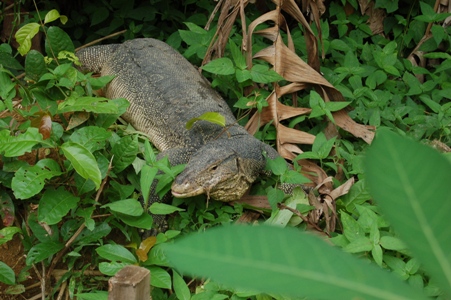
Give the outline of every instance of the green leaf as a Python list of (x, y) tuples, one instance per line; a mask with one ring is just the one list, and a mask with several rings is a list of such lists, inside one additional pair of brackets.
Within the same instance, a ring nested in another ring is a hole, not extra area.
[(121, 263), (114, 261), (112, 262), (102, 262), (99, 264), (99, 268), (100, 272), (109, 276), (113, 276), (119, 271), (126, 266), (130, 264), (128, 263)]
[(51, 9), (46, 15), (44, 20), (44, 24), (46, 24), (54, 21), (60, 18), (61, 17), (60, 13), (55, 9)]
[(184, 300), (189, 300), (191, 295), (188, 287), (186, 283), (180, 275), (174, 270), (173, 271), (173, 285), (175, 293), (177, 297), (177, 299)]
[(293, 184), (302, 184), (309, 183), (312, 181), (306, 177), (301, 173), (293, 170), (288, 170), (283, 174), (281, 175), (280, 179), (282, 183)]
[(76, 243), (80, 245), (85, 245), (93, 242), (97, 242), (100, 239), (106, 236), (110, 233), (112, 229), (111, 228), (108, 224), (107, 222), (102, 222), (98, 224), (96, 224), (96, 227), (92, 230), (85, 228), (80, 235), (76, 238), (75, 243)]
[(45, 181), (55, 176), (61, 175), (60, 168), (58, 164), (54, 160), (50, 159), (44, 159), (39, 161), (36, 165), (32, 166), (27, 165), (22, 167), (18, 169), (13, 178), (11, 183), (14, 194), (18, 199), (27, 199), (39, 193), (44, 187)]
[(89, 77), (88, 80), (92, 88), (93, 89), (95, 90), (100, 89), (104, 87), (116, 77), (117, 76), (111, 75), (105, 75), (107, 76), (95, 77)]
[(342, 211), (341, 211), (340, 215), (342, 224), (343, 226), (343, 232), (346, 238), (351, 242), (357, 239), (365, 237), (365, 232), (356, 220), (346, 213)]
[(149, 166), (150, 165), (144, 165), (141, 170), (140, 178), (141, 190), (143, 198), (143, 201), (146, 207), (147, 207), (151, 186), (154, 180), (156, 175), (158, 172), (158, 168)]
[(25, 133), (20, 134), (16, 136), (11, 136), (9, 130), (0, 130), (0, 153), (7, 157), (13, 157), (20, 156), (26, 153), (31, 151), (34, 146), (42, 142), (43, 142), (42, 137), (37, 128), (29, 127)]
[[(9, 51), (1, 51), (4, 50), (0, 48), (0, 64), (4, 67), (10, 69), (19, 70), (23, 70), (23, 68), (21, 64), (13, 57), (11, 52)], [(6, 44), (1, 44), (4, 45), (8, 45)], [(10, 47), (9, 44), (8, 47)]]
[(258, 83), (267, 83), (276, 82), (284, 79), (283, 77), (273, 70), (270, 70), (268, 66), (257, 64), (252, 67), (251, 72), (251, 76), (252, 80)]
[(138, 141), (136, 136), (125, 136), (115, 143), (112, 149), (113, 156), (113, 166), (115, 172), (120, 172), (133, 163), (139, 150)]
[(94, 291), (96, 292), (84, 293), (79, 293), (73, 294), (78, 298), (76, 299), (85, 300), (108, 300), (108, 292), (106, 291)]
[(118, 106), (107, 98), (99, 97), (86, 96), (82, 97), (69, 97), (67, 101), (61, 102), (58, 106), (58, 113), (72, 112), (81, 111), (98, 113), (107, 114), (118, 114)]
[(30, 267), (33, 263), (37, 263), (46, 259), (52, 256), (61, 250), (64, 246), (64, 244), (57, 242), (51, 241), (47, 241), (38, 244), (32, 247), (29, 251), (26, 258), (26, 265)]
[(403, 242), (399, 239), (395, 237), (387, 236), (382, 236), (380, 239), (380, 245), (384, 248), (390, 250), (395, 250), (400, 251), (398, 250), (403, 250), (407, 249), (407, 248), (404, 242)]
[(86, 179), (91, 179), (94, 183), (96, 185), (96, 189), (99, 189), (101, 181), (101, 173), (95, 158), (92, 153), (83, 146), (77, 143), (71, 142), (66, 142), (61, 145), (61, 149), (66, 157), (71, 163), (74, 168), (79, 175)]
[(312, 146), (312, 152), (316, 153), (318, 158), (323, 159), (328, 157), (334, 145), (336, 138), (336, 137), (330, 138), (332, 139), (327, 140), (325, 135), (323, 134), (325, 133), (320, 132), (316, 137)]
[(208, 72), (219, 75), (230, 75), (235, 73), (235, 69), (233, 63), (229, 58), (223, 57), (224, 58), (219, 58), (212, 61), (211, 61), (202, 67), (202, 69)]
[(124, 247), (120, 245), (107, 244), (96, 248), (96, 251), (99, 256), (103, 258), (111, 261), (128, 263), (132, 264), (137, 263), (137, 261), (134, 255), (128, 250)]
[(449, 175), (451, 171), (451, 164), (445, 157), (432, 148), (391, 132), (383, 128), (378, 131), (375, 139), (367, 152), (365, 160), (367, 182), (370, 190), (380, 208), (392, 225), (395, 230), (407, 245), (410, 251), (423, 263), (424, 267), (448, 295), (451, 295), (451, 235), (442, 233), (451, 231), (451, 222), (449, 222), (449, 213), (451, 209), (451, 186), (449, 182)]
[(35, 81), (38, 81), (41, 76), (45, 73), (47, 72), (47, 67), (45, 62), (44, 57), (40, 52), (35, 50), (31, 50), (27, 55), (25, 61), (25, 70), (27, 77)]
[(0, 262), (0, 282), (2, 282), (8, 285), (12, 285), (15, 284), (15, 274), (13, 270), (7, 265), (1, 261)]
[(0, 230), (0, 245), (4, 244), (12, 239), (15, 234), (21, 232), (21, 229), (17, 227), (5, 227)]
[(337, 101), (331, 101), (329, 102), (325, 102), (325, 108), (331, 112), (337, 111), (342, 109), (348, 106), (351, 102)]
[(184, 209), (179, 208), (175, 206), (170, 205), (163, 203), (155, 202), (149, 207), (149, 211), (153, 214), (164, 215), (170, 214), (177, 211), (184, 211)]
[(151, 284), (152, 286), (161, 288), (170, 289), (171, 287), (171, 278), (168, 272), (160, 267), (152, 266), (148, 268), (150, 270), (151, 274)]
[(397, 277), (374, 265), (369, 264), (329, 245), (316, 236), (300, 232), (296, 229), (265, 226), (224, 226), (219, 228), (213, 228), (199, 234), (194, 234), (171, 244), (163, 244), (164, 251), (171, 265), (184, 273), (203, 278), (207, 277), (219, 283), (240, 288), (252, 289), (261, 292), (297, 297), (328, 299), (393, 299), (426, 299), (419, 291), (410, 287)]
[(280, 156), (277, 157), (273, 159), (267, 159), (266, 162), (266, 169), (271, 171), (274, 174), (279, 176), (283, 174), (288, 170), (288, 166), (284, 158)]
[(196, 122), (201, 120), (205, 121), (225, 127), (226, 123), (225, 122), (225, 118), (221, 113), (215, 112), (206, 112), (201, 115), (201, 116), (190, 119), (186, 124), (186, 129), (190, 130), (194, 124)]
[(342, 249), (345, 251), (351, 253), (356, 253), (370, 251), (372, 250), (373, 246), (370, 240), (366, 237), (361, 237), (353, 240), (346, 246)]
[(63, 187), (60, 187), (56, 190), (52, 188), (46, 190), (43, 195), (39, 203), (38, 215), (38, 219), (40, 222), (44, 222), (50, 225), (56, 224), (60, 222), (65, 215), (72, 209), (76, 207), (80, 199), (72, 194), (66, 191)]
[(51, 26), (47, 31), (47, 37), (45, 41), (45, 49), (48, 56), (57, 56), (61, 51), (65, 51), (74, 52), (75, 48), (69, 35), (60, 28), (55, 26)]
[(15, 37), (16, 40), (19, 44), (20, 45), (18, 49), (19, 53), (23, 56), (29, 52), (31, 48), (31, 41), (35, 35), (39, 32), (40, 25), (37, 23), (29, 23), (23, 26), (16, 32)]
[(128, 199), (124, 200), (121, 200), (117, 201), (101, 206), (102, 208), (107, 207), (109, 207), (112, 211), (121, 213), (126, 215), (133, 216), (138, 216), (142, 215), (143, 211), (143, 210), (142, 206), (138, 200), (134, 199)]
[(148, 212), (142, 212), (144, 213), (137, 217), (131, 216), (118, 214), (117, 217), (118, 218), (126, 224), (134, 227), (149, 230), (152, 228), (153, 220), (152, 216), (147, 213)]
[(285, 196), (284, 192), (279, 189), (273, 187), (269, 187), (267, 193), (267, 195), (268, 201), (272, 209), (273, 210), (277, 209), (277, 204), (281, 202), (283, 200)]
[(93, 152), (100, 150), (105, 148), (106, 142), (111, 136), (111, 132), (110, 132), (105, 129), (101, 127), (93, 126), (87, 126), (81, 128), (77, 130), (70, 136), (69, 140), (73, 142), (77, 143), (85, 147), (88, 151)]
[(247, 67), (245, 57), (238, 46), (230, 39), (228, 45), (229, 43), (229, 46), (234, 63), (237, 67), (237, 68), (241, 70), (245, 70)]

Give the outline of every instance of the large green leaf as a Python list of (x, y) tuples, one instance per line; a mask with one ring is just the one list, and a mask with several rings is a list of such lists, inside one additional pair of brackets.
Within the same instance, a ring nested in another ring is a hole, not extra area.
[(0, 282), (7, 283), (5, 284), (11, 285), (15, 283), (15, 274), (13, 270), (7, 265), (4, 263), (0, 261)]
[(12, 157), (19, 156), (31, 151), (34, 146), (38, 144), (43, 142), (42, 137), (37, 128), (29, 127), (26, 132), (16, 136), (11, 136), (10, 131), (8, 130), (0, 130), (0, 154), (3, 153), (7, 157)]
[(86, 148), (91, 152), (98, 151), (96, 150), (104, 149), (107, 139), (111, 136), (111, 132), (110, 132), (105, 129), (101, 127), (93, 126), (87, 126), (79, 129), (72, 134), (69, 139), (72, 141), (84, 146)]
[(207, 71), (214, 74), (221, 75), (230, 75), (235, 73), (235, 69), (233, 63), (229, 58), (223, 57), (224, 58), (219, 58), (211, 61), (205, 65), (203, 66), (203, 70)]
[(133, 163), (139, 150), (138, 145), (138, 141), (136, 137), (129, 136), (125, 136), (115, 143), (112, 149), (112, 152), (114, 156), (113, 161), (114, 172), (119, 172), (125, 169), (125, 168)]
[(118, 114), (119, 112), (118, 105), (107, 98), (99, 97), (83, 96), (85, 97), (72, 97), (65, 101), (60, 103), (58, 106), (58, 113), (81, 111), (108, 114)]
[(32, 166), (27, 165), (22, 167), (18, 169), (14, 176), (12, 180), (12, 188), (17, 199), (27, 199), (37, 194), (44, 188), (45, 180), (49, 179), (55, 176), (61, 175), (60, 168), (57, 162), (51, 159), (41, 159), (36, 165)]
[(137, 261), (136, 259), (131, 252), (124, 247), (120, 245), (107, 244), (97, 248), (96, 249), (97, 254), (101, 257), (108, 260), (129, 263), (136, 263)]
[(47, 68), (44, 57), (39, 51), (35, 50), (30, 50), (25, 59), (25, 70), (27, 77), (35, 81), (38, 81), (41, 76), (45, 73), (47, 72)]
[(64, 51), (74, 52), (75, 50), (72, 40), (69, 35), (60, 28), (55, 26), (48, 27), (45, 43), (45, 49), (48, 56), (57, 56), (59, 52)]
[(22, 27), (16, 32), (15, 36), (16, 40), (19, 44), (20, 45), (18, 49), (19, 53), (23, 56), (30, 50), (31, 46), (31, 41), (35, 35), (39, 32), (40, 25), (37, 23), (28, 23)]
[(88, 151), (85, 147), (77, 143), (71, 142), (66, 142), (60, 147), (65, 156), (72, 164), (77, 173), (81, 176), (86, 179), (91, 179), (95, 184), (97, 189), (99, 189), (101, 180), (101, 173), (95, 158), (92, 153)]
[(39, 262), (49, 257), (50, 257), (59, 251), (64, 247), (64, 244), (58, 242), (50, 241), (46, 241), (48, 242), (43, 242), (36, 245), (32, 247), (28, 253), (26, 258), (26, 262), (27, 266), (30, 266), (31, 264)]
[(318, 237), (292, 229), (267, 226), (245, 226), (241, 225), (216, 228), (178, 240), (171, 244), (164, 245), (166, 255), (170, 263), (182, 272), (201, 277), (208, 277), (221, 283), (239, 288), (254, 289), (261, 292), (325, 299), (425, 299), (421, 292), (410, 287), (400, 279), (392, 274), (329, 245)]
[(39, 204), (38, 215), (38, 219), (40, 222), (44, 222), (49, 225), (56, 224), (72, 209), (76, 207), (78, 202), (81, 199), (68, 192), (63, 188), (61, 187), (55, 190), (51, 188), (46, 190), (41, 199)]
[(393, 133), (386, 129), (380, 129), (364, 160), (368, 185), (372, 194), (383, 212), (389, 220), (396, 231), (412, 252), (423, 264), (425, 268), (447, 294), (451, 297), (451, 224), (449, 217), (451, 210), (451, 186), (450, 182), (451, 164), (445, 157), (434, 149)]
[(143, 208), (139, 201), (135, 199), (124, 199), (126, 200), (121, 200), (106, 204), (101, 207), (109, 207), (112, 211), (121, 213), (126, 215), (138, 217), (138, 216), (142, 215), (143, 211)]

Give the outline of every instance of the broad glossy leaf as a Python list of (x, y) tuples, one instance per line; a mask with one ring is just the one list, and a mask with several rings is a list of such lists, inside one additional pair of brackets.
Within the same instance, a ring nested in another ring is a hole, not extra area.
[(165, 270), (159, 267), (151, 266), (149, 269), (151, 273), (151, 285), (155, 287), (170, 289), (171, 287), (171, 278), (168, 272)]
[(152, 228), (153, 220), (152, 216), (145, 212), (138, 217), (131, 216), (120, 214), (118, 214), (117, 217), (118, 218), (123, 222), (128, 225), (138, 228), (149, 230)]
[(235, 69), (233, 63), (229, 58), (223, 57), (224, 58), (219, 58), (212, 61), (211, 61), (205, 65), (204, 65), (202, 69), (208, 72), (219, 75), (230, 75), (235, 73)]
[(91, 152), (83, 146), (77, 143), (71, 142), (66, 142), (60, 147), (66, 158), (70, 161), (72, 165), (79, 175), (86, 179), (91, 179), (94, 183), (96, 185), (96, 189), (99, 189), (101, 181), (101, 173), (95, 158)]
[(285, 79), (273, 70), (270, 70), (268, 66), (258, 64), (253, 66), (250, 72), (250, 73), (252, 80), (258, 83), (268, 83), (275, 82)]
[(64, 244), (57, 242), (51, 241), (47, 241), (38, 244), (32, 247), (28, 253), (27, 257), (26, 258), (26, 262), (27, 266), (30, 266), (31, 264), (39, 262), (50, 257), (60, 251), (64, 246)]
[(15, 274), (13, 270), (7, 265), (1, 261), (0, 262), (0, 282), (2, 282), (8, 285), (12, 285), (15, 284)]
[(120, 245), (107, 244), (97, 248), (96, 249), (97, 254), (101, 257), (108, 260), (129, 263), (137, 263), (137, 261), (135, 257), (129, 250), (124, 247)]
[(449, 181), (451, 170), (451, 164), (443, 155), (430, 147), (393, 133), (386, 129), (381, 129), (367, 153), (365, 160), (367, 184), (378, 205), (397, 233), (416, 257), (421, 261), (425, 269), (447, 294), (451, 297), (451, 234), (451, 223), (448, 216), (451, 211), (451, 185)]
[(158, 171), (157, 167), (152, 167), (146, 164), (142, 167), (140, 177), (140, 181), (142, 196), (144, 201), (143, 201), (147, 207), (150, 190), (151, 186)]
[(45, 43), (45, 49), (48, 56), (56, 56), (62, 51), (67, 51), (74, 52), (75, 48), (69, 35), (60, 28), (55, 26), (48, 27)]
[(43, 141), (42, 137), (37, 128), (29, 127), (25, 133), (20, 134), (12, 137), (9, 130), (0, 130), (0, 153), (4, 153), (5, 157), (11, 157), (20, 156), (26, 153), (31, 151), (33, 147)]
[(60, 103), (58, 106), (58, 113), (71, 112), (81, 111), (88, 112), (100, 113), (105, 114), (118, 114), (119, 110), (118, 111), (118, 106), (116, 103), (112, 102), (107, 98), (99, 97), (83, 96), (85, 97), (72, 98)]
[(114, 156), (113, 161), (113, 167), (115, 172), (119, 172), (125, 169), (125, 168), (133, 163), (139, 150), (138, 146), (138, 142), (136, 137), (129, 136), (125, 136), (115, 143), (112, 149), (112, 152)]
[(83, 146), (91, 152), (92, 152), (105, 148), (106, 140), (111, 136), (111, 132), (110, 132), (105, 129), (101, 127), (93, 126), (87, 126), (82, 128), (81, 128), (76, 131), (70, 136), (70, 140), (79, 144)]
[(184, 211), (184, 209), (174, 206), (163, 203), (155, 202), (149, 207), (149, 211), (153, 214), (165, 215), (170, 214), (176, 211)]
[(108, 292), (106, 291), (94, 291), (96, 292), (86, 293), (79, 293), (75, 294), (77, 298), (77, 299), (84, 300), (108, 300)]
[(34, 166), (25, 166), (20, 168), (15, 174), (12, 180), (12, 188), (17, 199), (27, 199), (39, 193), (44, 187), (45, 181), (51, 178), (62, 174), (57, 163), (51, 159), (45, 159), (40, 161)]
[(46, 190), (43, 195), (39, 203), (38, 215), (38, 219), (40, 222), (44, 222), (50, 225), (56, 224), (61, 221), (63, 217), (67, 215), (70, 210), (76, 207), (80, 199), (72, 194), (66, 191), (63, 187), (60, 187), (56, 190), (51, 188)]
[(191, 296), (189, 289), (186, 283), (180, 275), (174, 270), (173, 273), (173, 286), (177, 299), (184, 300), (189, 300)]
[(30, 50), (25, 59), (25, 71), (28, 78), (30, 78), (35, 81), (38, 81), (41, 76), (45, 73), (47, 72), (47, 70), (45, 62), (44, 57), (39, 51), (35, 50)]
[(138, 200), (134, 199), (124, 199), (126, 200), (121, 200), (106, 204), (101, 207), (109, 207), (112, 211), (121, 213), (126, 215), (133, 216), (139, 216), (143, 213), (143, 209), (141, 204)]
[(164, 251), (172, 265), (185, 274), (189, 274), (203, 278), (208, 277), (222, 284), (239, 288), (254, 289), (261, 292), (291, 296), (325, 299), (426, 299), (419, 290), (413, 289), (397, 277), (374, 265), (368, 263), (329, 245), (318, 237), (290, 228), (282, 228), (266, 226), (227, 226), (219, 228), (215, 228), (177, 240), (171, 244), (164, 244)]
[(102, 238), (106, 236), (110, 233), (112, 229), (111, 228), (108, 224), (107, 222), (103, 222), (99, 224), (95, 224), (97, 225), (93, 230), (91, 229), (85, 228), (75, 241), (75, 243), (82, 245), (85, 245), (90, 243), (95, 242)]
[(128, 263), (122, 263), (114, 261), (112, 262), (103, 262), (99, 263), (99, 268), (100, 272), (109, 276), (113, 276), (119, 271), (126, 266), (130, 264)]
[(15, 234), (21, 232), (21, 229), (17, 227), (5, 227), (0, 230), (0, 245), (4, 244), (9, 241), (12, 240)]
[(16, 33), (15, 36), (16, 40), (19, 44), (20, 45), (18, 49), (19, 53), (23, 56), (30, 50), (31, 46), (31, 41), (34, 36), (39, 32), (40, 25), (37, 23), (28, 23), (20, 28)]

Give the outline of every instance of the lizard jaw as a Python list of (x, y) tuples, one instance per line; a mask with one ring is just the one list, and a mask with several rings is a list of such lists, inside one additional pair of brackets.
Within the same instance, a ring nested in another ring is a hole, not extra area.
[(171, 189), (172, 191), (172, 195), (175, 197), (180, 198), (184, 198), (196, 196), (205, 193), (205, 191), (203, 187), (199, 186), (194, 189), (192, 189), (186, 184), (179, 185), (173, 184)]

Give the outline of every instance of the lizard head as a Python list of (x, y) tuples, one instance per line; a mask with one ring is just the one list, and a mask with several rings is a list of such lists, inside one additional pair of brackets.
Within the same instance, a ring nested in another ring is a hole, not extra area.
[(181, 198), (190, 197), (202, 194), (206, 194), (208, 198), (225, 202), (239, 200), (250, 186), (257, 176), (253, 160), (244, 158), (234, 149), (229, 145), (225, 145), (221, 143), (215, 144), (211, 145), (205, 145), (193, 155), (186, 166), (184, 171), (177, 176), (172, 186), (172, 194), (176, 197)]

